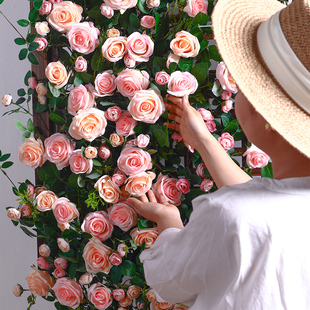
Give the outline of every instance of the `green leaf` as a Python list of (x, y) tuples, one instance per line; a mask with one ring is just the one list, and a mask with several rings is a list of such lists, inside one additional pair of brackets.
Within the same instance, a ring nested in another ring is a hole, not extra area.
[(109, 102), (100, 102), (100, 105), (103, 106), (111, 106), (115, 105), (115, 103)]
[(131, 13), (129, 19), (131, 26), (135, 28), (135, 29), (139, 29), (141, 25), (140, 26), (140, 21), (138, 17), (133, 13)]
[(27, 191), (27, 185), (25, 183), (21, 183), (23, 184), (20, 184), (19, 188), (19, 192), (23, 194), (25, 194)]
[(221, 96), (221, 95), (224, 91), (224, 89), (222, 88), (220, 83), (219, 80), (216, 80), (214, 83), (213, 87), (212, 88), (212, 93), (215, 94), (213, 95), (217, 97)]
[(27, 124), (27, 129), (31, 132), (35, 131), (34, 130), (34, 127), (32, 119), (28, 119)]
[(199, 84), (203, 82), (204, 82), (208, 75), (209, 66), (208, 63), (202, 62), (204, 63), (199, 63), (194, 66), (191, 71), (191, 72), (196, 78)]
[(41, 7), (43, 2), (43, 0), (34, 0), (34, 6), (38, 11)]
[(119, 283), (122, 277), (122, 268), (119, 266), (113, 266), (110, 273), (111, 275), (111, 279), (113, 283)]
[(20, 226), (20, 227), (24, 232), (24, 233), (30, 237), (37, 237), (37, 235), (29, 230), (24, 226)]
[(22, 135), (22, 141), (25, 141), (26, 138), (30, 138), (31, 134), (31, 132), (29, 131), (25, 131)]
[(18, 45), (22, 45), (26, 44), (26, 41), (22, 38), (17, 38), (13, 41)]
[(18, 99), (15, 104), (18, 105), (19, 105), (25, 101), (27, 100), (23, 97), (22, 97)]
[(74, 189), (78, 189), (79, 188), (78, 183), (78, 177), (80, 177), (76, 174), (72, 173), (69, 178), (68, 181), (69, 186)]
[(178, 64), (179, 68), (183, 71), (190, 71), (192, 68), (193, 64), (193, 60), (191, 59), (181, 58)]
[(49, 82), (48, 83), (49, 89), (54, 97), (56, 97), (56, 98), (60, 96), (61, 92), (57, 89)]
[(18, 58), (19, 56), (19, 60), (24, 60), (26, 58), (28, 51), (26, 48), (24, 48), (20, 50), (19, 54)]
[(20, 25), (22, 27), (28, 27), (29, 23), (29, 21), (25, 19), (21, 19), (17, 21), (18, 25)]
[(24, 84), (27, 86), (29, 86), (28, 80), (32, 75), (32, 73), (30, 69), (26, 74), (24, 78)]
[(33, 42), (36, 37), (36, 35), (35, 34), (31, 34), (31, 33), (27, 35), (26, 39), (28, 43), (29, 43)]
[(142, 286), (145, 281), (144, 277), (138, 274), (136, 274), (136, 275), (132, 277), (131, 282), (132, 285), (136, 285), (142, 287)]
[(44, 228), (44, 233), (48, 238), (55, 239), (58, 237), (58, 233), (52, 228), (47, 226), (45, 227)]
[(55, 124), (60, 125), (60, 126), (65, 124), (66, 122), (62, 117), (57, 114), (53, 112), (49, 114), (49, 119), (55, 123)]
[(33, 111), (37, 113), (41, 113), (47, 110), (47, 105), (45, 104), (46, 105), (41, 105), (38, 101), (34, 103), (33, 106)]
[[(35, 53), (29, 52), (28, 57), (28, 59), (32, 64), (37, 65), (39, 64), (39, 62), (37, 58), (34, 54)], [(33, 43), (36, 44), (38, 43)], [(31, 44), (33, 44), (32, 42)]]
[(35, 42), (33, 42), (29, 44), (28, 49), (30, 51), (34, 51), (40, 46), (39, 43)]
[(0, 0), (0, 4), (2, 4), (4, 0)]
[(228, 123), (227, 125), (224, 129), (223, 132), (227, 132), (231, 134), (232, 135), (238, 131), (239, 129), (239, 123), (237, 119), (235, 119)]
[(19, 88), (17, 92), (18, 96), (22, 96), (26, 95), (26, 94), (25, 90), (21, 88), (20, 90)]
[(69, 270), (69, 277), (72, 279), (75, 277), (77, 268), (77, 263), (71, 263)]
[(159, 145), (159, 146), (163, 147), (164, 146), (168, 146), (169, 148), (169, 137), (167, 133), (161, 129), (158, 129), (154, 131), (153, 134)]
[(91, 68), (95, 71), (99, 70), (102, 63), (103, 63), (102, 60), (102, 54), (100, 50), (98, 49), (97, 48), (91, 60)]
[(93, 159), (92, 161), (94, 166), (96, 166), (101, 167), (102, 165), (100, 161)]
[(222, 60), (217, 48), (216, 45), (211, 45), (210, 47), (209, 45), (209, 50), (210, 58), (216, 61), (220, 62)]
[(79, 72), (77, 75), (83, 82), (88, 83), (93, 83), (94, 81), (94, 76), (85, 72)]
[(26, 131), (27, 129), (25, 125), (21, 122), (17, 120), (14, 120), (14, 121), (16, 128), (22, 131)]
[(83, 80), (77, 75), (74, 79), (74, 86), (78, 86), (82, 84), (83, 84)]
[(94, 19), (97, 20), (101, 18), (102, 18), (103, 14), (102, 16), (100, 8), (98, 5), (97, 7), (93, 7), (92, 9), (87, 12), (88, 15)]
[(39, 15), (39, 11), (34, 7), (29, 13), (28, 17), (29, 19), (29, 21), (34, 22), (36, 22)]
[(121, 267), (122, 274), (125, 276), (129, 276), (133, 277), (136, 273), (136, 266), (132, 261), (126, 260), (122, 262)]
[(209, 16), (201, 12), (199, 12), (194, 18), (192, 21), (192, 24), (195, 25), (206, 25), (208, 22), (210, 18), (209, 17)]
[(224, 127), (225, 127), (229, 124), (230, 120), (229, 116), (227, 114), (223, 113), (221, 116), (222, 122)]
[(137, 7), (138, 5), (139, 10), (145, 14), (149, 14), (150, 12), (146, 5), (146, 0), (138, 0)]
[(262, 177), (273, 178), (273, 176), (272, 163), (270, 162), (269, 161), (268, 165), (264, 166), (266, 167), (261, 168), (261, 175)]
[(5, 154), (0, 157), (0, 162), (6, 161), (11, 155), (12, 154), (7, 153), (9, 154)]

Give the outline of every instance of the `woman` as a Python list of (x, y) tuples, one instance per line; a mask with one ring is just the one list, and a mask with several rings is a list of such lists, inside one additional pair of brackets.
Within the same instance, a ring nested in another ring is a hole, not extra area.
[(214, 309), (272, 310), (277, 309), (310, 309), (310, 224), (310, 48), (310, 0), (296, 0), (287, 7), (274, 0), (218, 0), (212, 17), (215, 39), (223, 59), (240, 89), (235, 101), (236, 115), (249, 140), (267, 153), (272, 159), (274, 179), (256, 178), (252, 180), (232, 162), (213, 137), (207, 131), (199, 113), (191, 107), (186, 97), (182, 98), (168, 97), (172, 103), (168, 103), (169, 117), (176, 123), (169, 123), (168, 127), (180, 132), (184, 140), (198, 150), (219, 188), (215, 193), (200, 196), (193, 201), (193, 212), (188, 224), (184, 228), (177, 208), (166, 203), (162, 196), (158, 204), (152, 191), (138, 199), (130, 198), (138, 213), (157, 223), (160, 234), (153, 246), (141, 254), (147, 281), (166, 302), (181, 302), (189, 306), (191, 310)]

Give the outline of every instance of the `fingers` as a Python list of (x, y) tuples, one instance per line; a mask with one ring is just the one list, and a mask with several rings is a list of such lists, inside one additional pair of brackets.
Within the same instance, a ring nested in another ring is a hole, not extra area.
[(148, 198), (147, 198), (146, 194), (144, 194), (140, 196), (140, 199), (143, 203), (148, 202), (149, 202)]
[(176, 123), (165, 123), (166, 126), (170, 129), (172, 129), (178, 132), (180, 132), (180, 125)]
[(169, 113), (168, 112), (169, 119), (178, 122), (176, 123), (180, 123), (181, 119), (181, 117), (175, 114)]
[(132, 204), (134, 208), (138, 214), (141, 214), (141, 210), (143, 205), (143, 202), (135, 198), (131, 197), (127, 199), (127, 202), (131, 204), (131, 206)]
[(183, 114), (182, 113), (182, 109), (180, 108), (175, 104), (173, 104), (165, 102), (165, 105), (167, 109), (168, 110), (173, 113), (179, 115)]
[(168, 203), (165, 197), (162, 193), (159, 193), (159, 202), (165, 205), (168, 205)]
[(152, 202), (157, 202), (157, 200), (153, 191), (150, 189), (149, 191), (148, 189), (147, 195), (148, 193), (149, 201)]

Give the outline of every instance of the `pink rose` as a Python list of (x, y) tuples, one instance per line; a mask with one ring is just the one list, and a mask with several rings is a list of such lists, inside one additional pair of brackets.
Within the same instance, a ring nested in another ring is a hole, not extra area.
[(112, 265), (117, 266), (121, 264), (122, 262), (122, 258), (119, 253), (112, 253), (112, 254), (109, 258), (110, 261)]
[(100, 197), (103, 199), (108, 203), (115, 203), (117, 202), (119, 198), (120, 190), (118, 186), (114, 184), (111, 177), (107, 175), (105, 175), (98, 179), (94, 186), (96, 189), (97, 187)]
[(176, 55), (172, 53), (171, 52), (168, 56), (166, 64), (167, 68), (169, 68), (170, 64), (170, 63), (175, 62), (173, 63), (178, 63), (181, 57)]
[(42, 244), (41, 246), (40, 244), (39, 251), (39, 255), (41, 255), (43, 257), (48, 257), (50, 255), (51, 251), (48, 245), (46, 244)]
[(111, 143), (113, 147), (117, 147), (123, 144), (124, 142), (124, 137), (119, 135), (116, 133), (112, 133), (109, 138), (109, 140)]
[(167, 175), (163, 175), (160, 173), (155, 184), (153, 184), (153, 190), (157, 198), (159, 194), (163, 194), (168, 203), (172, 204), (176, 206), (180, 205), (181, 201), (182, 193), (178, 191), (177, 187), (176, 186), (177, 179), (173, 178), (169, 178), (169, 176)]
[(251, 169), (258, 168), (262, 168), (267, 165), (270, 159), (270, 157), (264, 152), (258, 148), (253, 144), (252, 144), (246, 151), (243, 155), (244, 156), (246, 156), (246, 161), (248, 165)]
[(45, 96), (47, 93), (47, 88), (43, 83), (39, 83), (35, 86), (37, 87), (35, 88), (37, 93), (39, 94), (37, 95)]
[(151, 187), (152, 186), (152, 182), (155, 178), (156, 177), (155, 173), (151, 172), (141, 172), (141, 173), (133, 175), (130, 176), (127, 180), (125, 189), (130, 195), (139, 197), (147, 192)]
[(102, 136), (105, 132), (105, 130), (107, 123), (104, 112), (95, 108), (91, 108), (87, 110), (79, 110), (77, 114), (73, 119), (68, 131), (73, 138), (77, 140), (85, 139), (87, 141), (91, 142), (98, 137)]
[(218, 138), (218, 142), (221, 144), (225, 151), (227, 151), (234, 147), (234, 138), (227, 132), (225, 132)]
[(232, 92), (225, 90), (221, 95), (221, 99), (224, 100), (229, 100), (231, 98), (232, 94)]
[(49, 263), (46, 261), (44, 257), (38, 257), (37, 260), (37, 264), (40, 269), (47, 269), (49, 267)]
[(191, 73), (187, 72), (176, 71), (171, 74), (170, 79), (168, 83), (168, 88), (167, 92), (172, 95), (174, 96), (181, 97), (185, 95), (194, 94), (198, 87), (198, 83), (196, 79)]
[(93, 93), (93, 88), (91, 84), (85, 86), (81, 84), (81, 85), (77, 86), (70, 90), (68, 101), (68, 113), (74, 116), (76, 115), (79, 110), (84, 110), (92, 108), (96, 103), (95, 100)]
[(71, 308), (74, 309), (78, 308), (78, 307), (83, 299), (83, 292), (81, 286), (75, 281), (77, 280), (70, 280), (72, 279), (61, 277), (63, 278), (57, 279), (56, 283), (53, 288), (53, 290), (57, 299), (60, 304)]
[(72, 27), (74, 25), (80, 22), (82, 18), (82, 14), (83, 10), (82, 7), (70, 1), (62, 1), (64, 2), (57, 3), (53, 5), (53, 9), (49, 15), (47, 16), (47, 20), (50, 25), (56, 30), (63, 33), (69, 31)]
[(20, 211), (22, 216), (24, 217), (28, 217), (32, 214), (32, 210), (30, 206), (27, 204), (23, 204), (23, 206), (22, 206)]
[(224, 105), (222, 105), (222, 111), (225, 113), (227, 113), (232, 109), (233, 105), (233, 101), (231, 100), (225, 100), (224, 103)]
[(56, 89), (59, 89), (66, 85), (70, 76), (65, 67), (60, 61), (56, 61), (58, 62), (50, 62), (45, 69), (45, 74), (47, 78), (53, 85)]
[(86, 158), (91, 159), (95, 159), (93, 158), (97, 157), (98, 152), (96, 148), (91, 146), (89, 146), (84, 150), (84, 154)]
[(109, 218), (112, 224), (119, 227), (122, 231), (127, 231), (131, 228), (137, 225), (137, 215), (132, 205), (124, 201), (125, 202), (121, 202), (114, 204), (113, 205), (113, 206), (108, 209), (108, 212)]
[(65, 271), (62, 269), (58, 269), (56, 268), (53, 272), (53, 274), (56, 279), (61, 278), (65, 276)]
[(207, 121), (211, 121), (215, 118), (214, 117), (210, 111), (206, 109), (202, 108), (199, 108), (197, 111), (200, 113), (203, 119), (203, 120)]
[(134, 134), (134, 127), (136, 126), (137, 122), (132, 116), (129, 111), (126, 111), (122, 113), (119, 119), (116, 123), (116, 133), (122, 136), (127, 137), (130, 135)]
[(79, 217), (79, 212), (77, 209), (75, 204), (71, 202), (66, 198), (65, 197), (61, 197), (56, 200), (53, 205), (52, 208), (53, 213), (57, 222), (61, 224), (68, 223), (72, 221), (76, 218)]
[(125, 291), (122, 289), (116, 289), (114, 290), (113, 290), (112, 294), (114, 299), (118, 301), (119, 301), (125, 298), (126, 294), (125, 296)]
[(107, 309), (111, 304), (113, 300), (111, 292), (111, 290), (101, 283), (96, 283), (92, 285), (91, 285), (87, 292), (87, 296), (89, 300), (95, 307), (95, 308), (100, 310)]
[(37, 210), (41, 211), (42, 212), (48, 211), (52, 209), (52, 206), (54, 203), (58, 198), (58, 196), (54, 193), (52, 191), (48, 191), (47, 190), (40, 192), (40, 194), (36, 196)]
[(24, 143), (18, 148), (19, 152), (19, 161), (29, 167), (35, 168), (40, 167), (42, 166), (45, 161), (44, 154), (44, 149), (42, 141), (40, 139), (36, 140), (33, 138), (26, 138)]
[(141, 292), (141, 288), (135, 285), (131, 285), (131, 287), (130, 285), (127, 291), (127, 296), (131, 298), (131, 299), (135, 299), (138, 298)]
[(48, 43), (46, 39), (42, 37), (36, 37), (34, 40), (34, 42), (39, 44), (39, 47), (35, 50), (38, 51), (42, 51), (47, 47)]
[(178, 32), (175, 37), (170, 43), (170, 47), (175, 55), (182, 57), (188, 58), (190, 57), (194, 57), (198, 55), (200, 48), (200, 44), (196, 36), (193, 35), (186, 31), (182, 30), (183, 31)]
[(178, 179), (178, 181), (176, 183), (176, 187), (181, 193), (186, 194), (189, 192), (190, 192), (190, 183), (187, 179), (181, 178), (183, 179)]
[(65, 253), (69, 251), (70, 250), (70, 246), (68, 242), (63, 238), (57, 238), (57, 243), (58, 247), (61, 251)]
[(36, 22), (35, 24), (35, 28), (37, 33), (42, 36), (46, 36), (50, 31), (49, 26), (48, 28), (48, 23), (44, 21), (42, 22)]
[(35, 77), (30, 77), (28, 80), (28, 84), (31, 89), (35, 89), (38, 84), (38, 83)]
[(132, 99), (136, 92), (140, 90), (146, 90), (150, 82), (149, 81), (149, 76), (147, 72), (145, 71), (141, 71), (133, 69), (129, 69), (127, 68), (125, 69), (119, 73), (115, 81), (117, 88), (118, 91), (124, 96), (130, 98), (128, 99)]
[(128, 37), (127, 42), (128, 53), (131, 58), (138, 62), (147, 62), (149, 61), (149, 57), (153, 54), (154, 48), (154, 43), (148, 35), (144, 33), (145, 34), (141, 34), (138, 32), (134, 32)]
[(29, 197), (29, 198), (33, 198), (34, 197), (35, 189), (33, 185), (31, 184), (27, 184), (27, 193)]
[(104, 0), (105, 4), (111, 7), (112, 9), (117, 10), (125, 11), (127, 9), (135, 7), (137, 4), (137, 0), (125, 0), (121, 1), (115, 0)]
[(104, 43), (102, 47), (102, 54), (104, 58), (111, 62), (116, 62), (123, 58), (124, 56), (127, 52), (127, 38), (122, 36), (117, 36), (119, 37), (112, 37), (107, 39)]
[(114, 173), (112, 177), (112, 179), (113, 183), (117, 185), (118, 186), (120, 186), (124, 184), (126, 180), (126, 176), (123, 172), (119, 171), (115, 173)]
[(178, 133), (176, 132), (174, 132), (171, 137), (172, 137), (173, 140), (177, 142), (179, 142), (183, 140), (182, 136)]
[(69, 165), (69, 159), (75, 147), (75, 142), (69, 140), (66, 135), (60, 133), (56, 133), (45, 139), (44, 143), (45, 147), (45, 155), (48, 160), (53, 163), (55, 163), (58, 170), (62, 170), (65, 167)]
[(142, 17), (140, 21), (141, 22), (141, 26), (145, 28), (148, 28), (149, 29), (154, 27), (156, 23), (156, 22), (154, 17), (149, 15), (146, 15)]
[(151, 157), (149, 153), (139, 148), (130, 146), (125, 148), (124, 148), (119, 157), (117, 161), (118, 167), (121, 171), (122, 171), (127, 175), (132, 175), (140, 173), (152, 168)]
[(238, 90), (235, 82), (228, 71), (226, 65), (225, 66), (224, 62), (220, 62), (217, 67), (216, 72), (216, 77), (219, 81), (223, 89), (233, 93), (237, 93)]
[(113, 93), (116, 87), (116, 85), (115, 81), (116, 77), (112, 74), (113, 72), (111, 69), (97, 75), (94, 84), (95, 82), (95, 95), (100, 97), (109, 96), (113, 95)]
[(204, 179), (201, 183), (200, 185), (200, 189), (205, 192), (207, 192), (212, 189), (213, 185), (214, 184), (212, 180), (208, 179)]
[(109, 107), (106, 112), (106, 114), (105, 114), (107, 119), (111, 121), (115, 121), (114, 122), (118, 121), (119, 117), (120, 117), (122, 112), (121, 110), (122, 109), (117, 106), (112, 106), (114, 107)]
[(101, 14), (107, 18), (111, 19), (114, 15), (114, 10), (109, 6), (103, 3), (100, 7), (101, 13)]
[(58, 269), (64, 269), (62, 270), (66, 269), (67, 265), (67, 260), (63, 258), (59, 257), (55, 259), (54, 262), (54, 266)]
[(208, 121), (204, 123), (206, 124), (206, 126), (210, 132), (215, 132), (217, 130), (216, 127), (216, 123), (213, 121)]
[(140, 134), (135, 140), (135, 145), (139, 147), (140, 148), (145, 148), (149, 143), (150, 139), (149, 135)]
[(52, 4), (56, 4), (61, 2), (64, 0), (49, 0)]
[(124, 243), (120, 243), (117, 248), (117, 250), (121, 257), (125, 256), (127, 252), (126, 251), (125, 249), (127, 248), (125, 244)]
[(197, 167), (196, 169), (196, 173), (199, 177), (203, 178), (207, 177), (206, 176), (204, 172), (207, 167), (206, 166), (204, 163), (200, 163)]
[(91, 283), (93, 279), (93, 277), (91, 273), (86, 273), (82, 275), (79, 279), (80, 286), (81, 285), (87, 285)]
[(52, 8), (52, 3), (48, 1), (43, 0), (43, 2), (39, 10), (39, 14), (41, 15), (45, 15), (49, 14)]
[(87, 173), (87, 174), (91, 173), (93, 167), (93, 163), (91, 159), (88, 159), (82, 156), (81, 148), (77, 150), (73, 151), (70, 157), (69, 162), (70, 167), (71, 171), (75, 174), (80, 174)]
[(136, 61), (133, 59), (127, 54), (125, 54), (124, 59), (124, 63), (127, 68), (132, 68), (136, 66)]
[(95, 238), (92, 238), (86, 245), (83, 251), (83, 256), (85, 263), (86, 270), (90, 273), (95, 273), (102, 272), (107, 274), (110, 270), (112, 267), (112, 265), (109, 260), (109, 256), (112, 254), (113, 250), (109, 247), (102, 243), (99, 239)]
[(86, 59), (81, 56), (78, 56), (75, 62), (75, 71), (80, 72), (85, 72), (87, 69), (87, 63)]
[(165, 85), (169, 82), (170, 78), (170, 75), (164, 71), (159, 71), (161, 72), (157, 72), (155, 76), (155, 82), (159, 85)]
[(142, 229), (134, 228), (130, 233), (131, 236), (134, 242), (139, 246), (141, 246), (144, 241), (145, 243), (145, 247), (146, 249), (151, 247), (151, 246), (156, 240), (158, 236), (158, 231), (157, 226), (156, 228), (152, 228)]
[(107, 146), (101, 146), (98, 151), (98, 156), (103, 159), (106, 159), (110, 157), (111, 153), (111, 152)]
[(94, 212), (91, 212), (87, 214), (81, 226), (82, 231), (86, 232), (99, 239), (99, 240), (103, 242), (107, 240), (112, 236), (113, 230), (113, 226), (109, 220), (108, 214), (104, 211), (98, 211)]
[(203, 0), (187, 0), (187, 4), (185, 7), (183, 11), (187, 13), (190, 17), (194, 17), (200, 12), (207, 14), (208, 2), (209, 1)]
[(50, 288), (51, 289), (52, 288), (54, 284), (52, 279), (50, 275), (47, 271), (42, 271), (35, 269), (34, 269), (27, 275), (26, 280), (28, 284), (30, 292), (35, 295), (47, 297)]
[(19, 221), (20, 217), (21, 217), (21, 213), (18, 209), (14, 208), (11, 208), (7, 209), (7, 216), (13, 221), (17, 221), (15, 222)]

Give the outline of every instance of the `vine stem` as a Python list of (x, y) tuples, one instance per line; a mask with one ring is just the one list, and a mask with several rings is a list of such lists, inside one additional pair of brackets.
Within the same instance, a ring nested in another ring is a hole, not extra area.
[(12, 181), (6, 172), (1, 168), (0, 169), (5, 176), (6, 176), (13, 186), (15, 188), (17, 188), (13, 181)]

